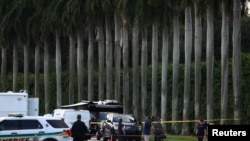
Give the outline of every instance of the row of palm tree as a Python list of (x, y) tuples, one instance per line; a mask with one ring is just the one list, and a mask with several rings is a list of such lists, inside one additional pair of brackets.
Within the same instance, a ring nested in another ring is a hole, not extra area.
[[(180, 54), (180, 26), (184, 24), (185, 69), (184, 78), (183, 120), (190, 120), (190, 94), (191, 60), (192, 52), (194, 52), (195, 74), (195, 86), (194, 90), (195, 101), (194, 105), (195, 113), (195, 118), (198, 119), (200, 114), (201, 72), (202, 40), (202, 23), (203, 17), (206, 17), (206, 60), (207, 68), (206, 72), (207, 104), (207, 120), (213, 120), (214, 116), (213, 87), (214, 45), (214, 11), (218, 10), (222, 12), (221, 39), (221, 119), (227, 118), (228, 88), (228, 51), (230, 35), (229, 34), (229, 18), (233, 15), (233, 32), (232, 36), (233, 48), (233, 69), (234, 118), (241, 119), (241, 85), (240, 81), (241, 67), (241, 35), (241, 11), (245, 1), (243, 0), (223, 0), (219, 1), (213, 0), (135, 0), (42, 0), (38, 1), (22, 0), (0, 0), (0, 42), (2, 54), (1, 71), (1, 90), (6, 91), (6, 53), (7, 49), (11, 48), (13, 52), (13, 85), (12, 90), (17, 92), (18, 56), (18, 50), (23, 46), (24, 58), (24, 89), (29, 90), (29, 53), (31, 42), (35, 44), (35, 96), (40, 96), (39, 92), (40, 48), (43, 47), (44, 77), (45, 112), (49, 114), (50, 96), (50, 87), (49, 83), (50, 71), (50, 57), (49, 50), (51, 46), (50, 42), (53, 35), (55, 42), (55, 48), (56, 88), (57, 106), (62, 105), (62, 66), (61, 37), (66, 37), (69, 42), (69, 60), (68, 64), (69, 72), (69, 86), (68, 103), (70, 104), (83, 99), (83, 74), (85, 65), (88, 71), (88, 100), (94, 100), (93, 83), (94, 56), (95, 40), (97, 41), (98, 55), (98, 99), (115, 99), (123, 103), (125, 113), (129, 113), (132, 108), (135, 116), (143, 118), (151, 111), (152, 116), (160, 113), (162, 120), (167, 120), (167, 100), (169, 102), (167, 90), (168, 85), (167, 74), (170, 49), (170, 37), (173, 37), (172, 57), (173, 65), (171, 120), (175, 121), (179, 119), (178, 114), (178, 90)], [(150, 54), (152, 68), (151, 105), (152, 110), (147, 110), (148, 88), (147, 79), (148, 58), (148, 54)], [(184, 121), (182, 129), (183, 134), (190, 134), (190, 125)], [(132, 107), (129, 105), (130, 79), (132, 80)], [(177, 123), (173, 122), (171, 126), (172, 133), (178, 133)], [(161, 108), (157, 110), (157, 97), (160, 92), (161, 98)], [(132, 78), (130, 78), (129, 71), (129, 60), (132, 59)], [(158, 78), (157, 72), (160, 62), (162, 67), (161, 74), (161, 78)], [(84, 52), (87, 52), (88, 56), (87, 64), (84, 64)], [(77, 90), (74, 90), (74, 79), (77, 75)], [(88, 40), (88, 46), (86, 51), (84, 41), (85, 36)], [(180, 18), (183, 13), (186, 16), (183, 24)], [(158, 86), (158, 80), (161, 80), (161, 87)], [(140, 74), (138, 70), (139, 65), (141, 69)], [(133, 49), (130, 55), (129, 48)], [(216, 5), (222, 5), (218, 9)], [(123, 73), (121, 80), (121, 68)], [(148, 36), (152, 37), (150, 42)], [(162, 54), (158, 54), (160, 49)], [(240, 120), (235, 121), (240, 124)], [(224, 124), (223, 119), (220, 123)], [(233, 11), (229, 10), (233, 7)], [(130, 39), (132, 43), (130, 47)], [(162, 41), (161, 45), (158, 41)], [(159, 35), (162, 39), (159, 40)]]

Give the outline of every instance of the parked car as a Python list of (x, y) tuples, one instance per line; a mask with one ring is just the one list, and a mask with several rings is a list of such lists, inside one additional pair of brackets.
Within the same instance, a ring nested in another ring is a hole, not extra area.
[(113, 140), (116, 140), (118, 137), (118, 123), (119, 119), (122, 119), (124, 125), (125, 131), (125, 138), (129, 140), (133, 140), (140, 141), (141, 139), (142, 128), (138, 121), (137, 120), (133, 115), (127, 114), (110, 113), (108, 114), (106, 119), (103, 123), (103, 140), (106, 141), (112, 137)]
[(72, 139), (70, 135), (70, 129), (64, 121), (59, 118), (52, 117), (38, 116), (27, 116), (17, 115), (13, 115), (10, 117), (0, 117), (0, 140), (22, 140), (43, 141), (71, 141)]
[(53, 117), (57, 117), (63, 119), (67, 125), (71, 128), (73, 124), (77, 119), (77, 115), (79, 114), (81, 115), (81, 119), (85, 124), (87, 127), (88, 129), (89, 127), (89, 122), (91, 118), (91, 114), (90, 114), (89, 110), (83, 110), (67, 109), (54, 109), (52, 115)]

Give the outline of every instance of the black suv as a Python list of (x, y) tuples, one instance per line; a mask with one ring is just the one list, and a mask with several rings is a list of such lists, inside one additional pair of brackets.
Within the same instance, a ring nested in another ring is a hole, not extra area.
[(103, 123), (103, 140), (106, 141), (112, 137), (113, 140), (115, 140), (119, 137), (117, 136), (118, 132), (118, 120), (121, 119), (124, 125), (125, 131), (125, 138), (129, 140), (133, 140), (140, 141), (141, 139), (142, 128), (140, 124), (139, 124), (134, 116), (129, 114), (122, 114), (114, 113), (110, 113), (108, 114), (106, 119)]

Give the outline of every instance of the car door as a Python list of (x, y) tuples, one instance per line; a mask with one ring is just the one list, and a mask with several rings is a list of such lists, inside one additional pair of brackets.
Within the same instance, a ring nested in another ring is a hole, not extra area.
[(20, 119), (22, 120), (17, 119), (15, 120), (7, 120), (3, 121), (0, 125), (1, 129), (0, 133), (0, 137), (3, 136), (4, 136), (9, 139), (9, 138), (16, 139), (26, 139), (28, 138), (37, 139), (37, 136), (39, 136), (39, 134), (44, 134), (43, 128), (39, 121), (38, 121), (35, 119)]

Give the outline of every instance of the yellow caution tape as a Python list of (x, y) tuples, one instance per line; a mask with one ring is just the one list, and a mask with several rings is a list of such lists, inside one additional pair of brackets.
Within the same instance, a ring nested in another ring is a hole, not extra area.
[[(176, 123), (191, 122), (197, 122), (200, 120), (176, 120), (174, 121), (160, 121), (162, 123)], [(203, 120), (207, 122), (223, 121), (232, 121), (235, 120), (233, 121), (237, 120), (241, 120), (239, 119), (213, 119), (209, 120)], [(102, 124), (102, 122), (90, 122), (90, 124)], [(153, 121), (153, 123), (157, 123), (158, 121)], [(143, 121), (142, 123), (144, 123)]]

